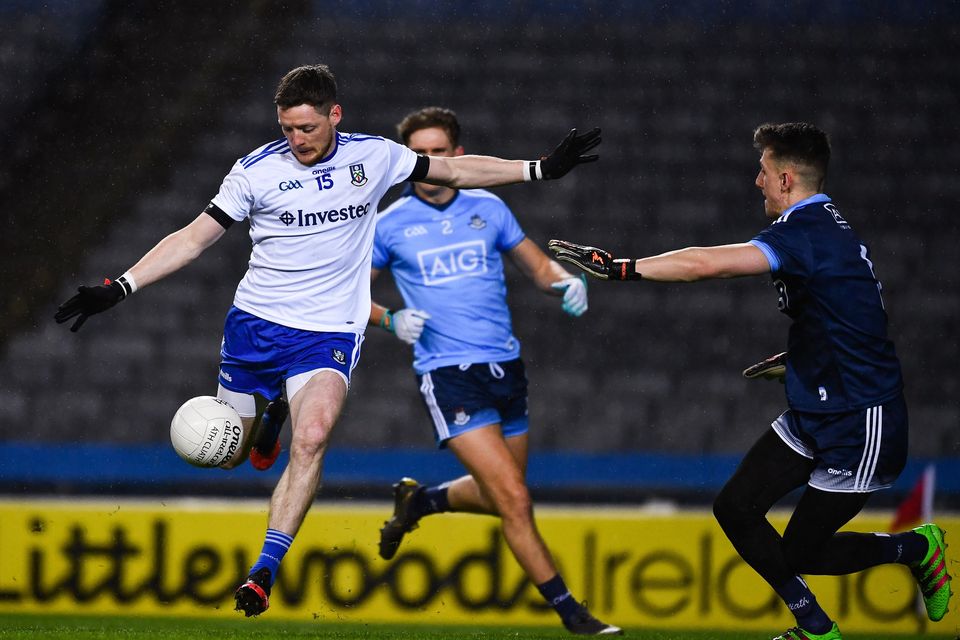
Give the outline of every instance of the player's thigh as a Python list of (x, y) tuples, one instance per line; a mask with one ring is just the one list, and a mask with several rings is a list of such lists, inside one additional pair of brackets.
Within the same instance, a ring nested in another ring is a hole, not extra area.
[(347, 385), (342, 374), (336, 371), (326, 369), (315, 372), (309, 379), (290, 399), (290, 413), (294, 439), (302, 438), (325, 441), (339, 416), (347, 396)]
[(448, 446), (491, 499), (498, 503), (503, 500), (508, 500), (519, 495), (523, 496), (527, 494), (522, 469), (501, 433), (499, 424), (491, 424), (466, 432), (448, 440)]
[(525, 476), (528, 458), (529, 440), (528, 434), (526, 432), (516, 435), (504, 438), (506, 443), (523, 476)]
[(866, 503), (870, 494), (865, 492), (853, 493), (831, 492), (808, 486), (801, 497), (783, 534), (784, 544), (788, 547), (797, 547), (814, 550), (818, 549), (840, 529), (858, 514)]
[(734, 473), (721, 490), (715, 505), (715, 510), (734, 512), (749, 511), (764, 514), (780, 499), (790, 492), (806, 483), (814, 466), (813, 460), (803, 455), (787, 445), (773, 429), (766, 429), (745, 456)]

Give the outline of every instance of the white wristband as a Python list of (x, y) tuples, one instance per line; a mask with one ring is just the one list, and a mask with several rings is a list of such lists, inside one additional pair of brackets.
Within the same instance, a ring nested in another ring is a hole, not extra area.
[(131, 272), (127, 271), (116, 279), (126, 291), (126, 296), (133, 293), (139, 288)]
[(524, 168), (524, 180), (526, 182), (543, 179), (541, 168), (541, 161), (537, 160), (538, 161), (526, 161), (526, 164)]

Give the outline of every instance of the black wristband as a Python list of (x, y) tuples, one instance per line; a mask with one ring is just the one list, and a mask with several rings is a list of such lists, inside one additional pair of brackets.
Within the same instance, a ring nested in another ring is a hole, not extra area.
[(636, 271), (636, 259), (614, 259), (611, 264), (610, 279), (622, 281), (633, 280), (638, 280), (642, 279), (642, 274)]

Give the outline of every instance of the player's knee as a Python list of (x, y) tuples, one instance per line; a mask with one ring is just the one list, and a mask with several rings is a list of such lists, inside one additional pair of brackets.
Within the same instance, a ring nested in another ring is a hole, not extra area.
[(734, 491), (730, 489), (728, 485), (723, 488), (714, 501), (713, 506), (713, 512), (718, 523), (725, 532), (729, 533), (750, 520), (753, 514), (746, 501)]
[(332, 427), (332, 425), (321, 420), (298, 424), (291, 440), (291, 456), (302, 456), (311, 457), (322, 454), (326, 447)]
[(502, 518), (515, 520), (522, 519), (526, 520), (532, 518), (533, 505), (529, 491), (523, 483), (519, 483), (505, 488), (499, 492), (496, 506)]
[(727, 530), (728, 524), (736, 519), (737, 515), (737, 505), (735, 500), (732, 500), (726, 491), (721, 491), (714, 500), (713, 507), (713, 513), (721, 528)]
[(782, 550), (784, 558), (788, 565), (792, 569), (798, 573), (808, 573), (812, 567), (817, 555), (814, 545), (811, 545), (807, 539), (796, 536), (792, 537), (787, 536), (782, 539)]

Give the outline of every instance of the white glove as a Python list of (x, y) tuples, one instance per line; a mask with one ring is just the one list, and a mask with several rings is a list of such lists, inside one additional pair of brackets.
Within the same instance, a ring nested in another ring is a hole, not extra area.
[(577, 277), (570, 277), (552, 284), (551, 287), (556, 290), (564, 290), (562, 309), (571, 316), (578, 317), (587, 311), (588, 305), (587, 287), (585, 275), (581, 274)]
[(390, 312), (390, 321), (385, 328), (396, 334), (399, 339), (408, 344), (414, 344), (420, 337), (423, 331), (426, 320), (430, 318), (429, 314), (422, 310), (405, 308), (394, 312)]

